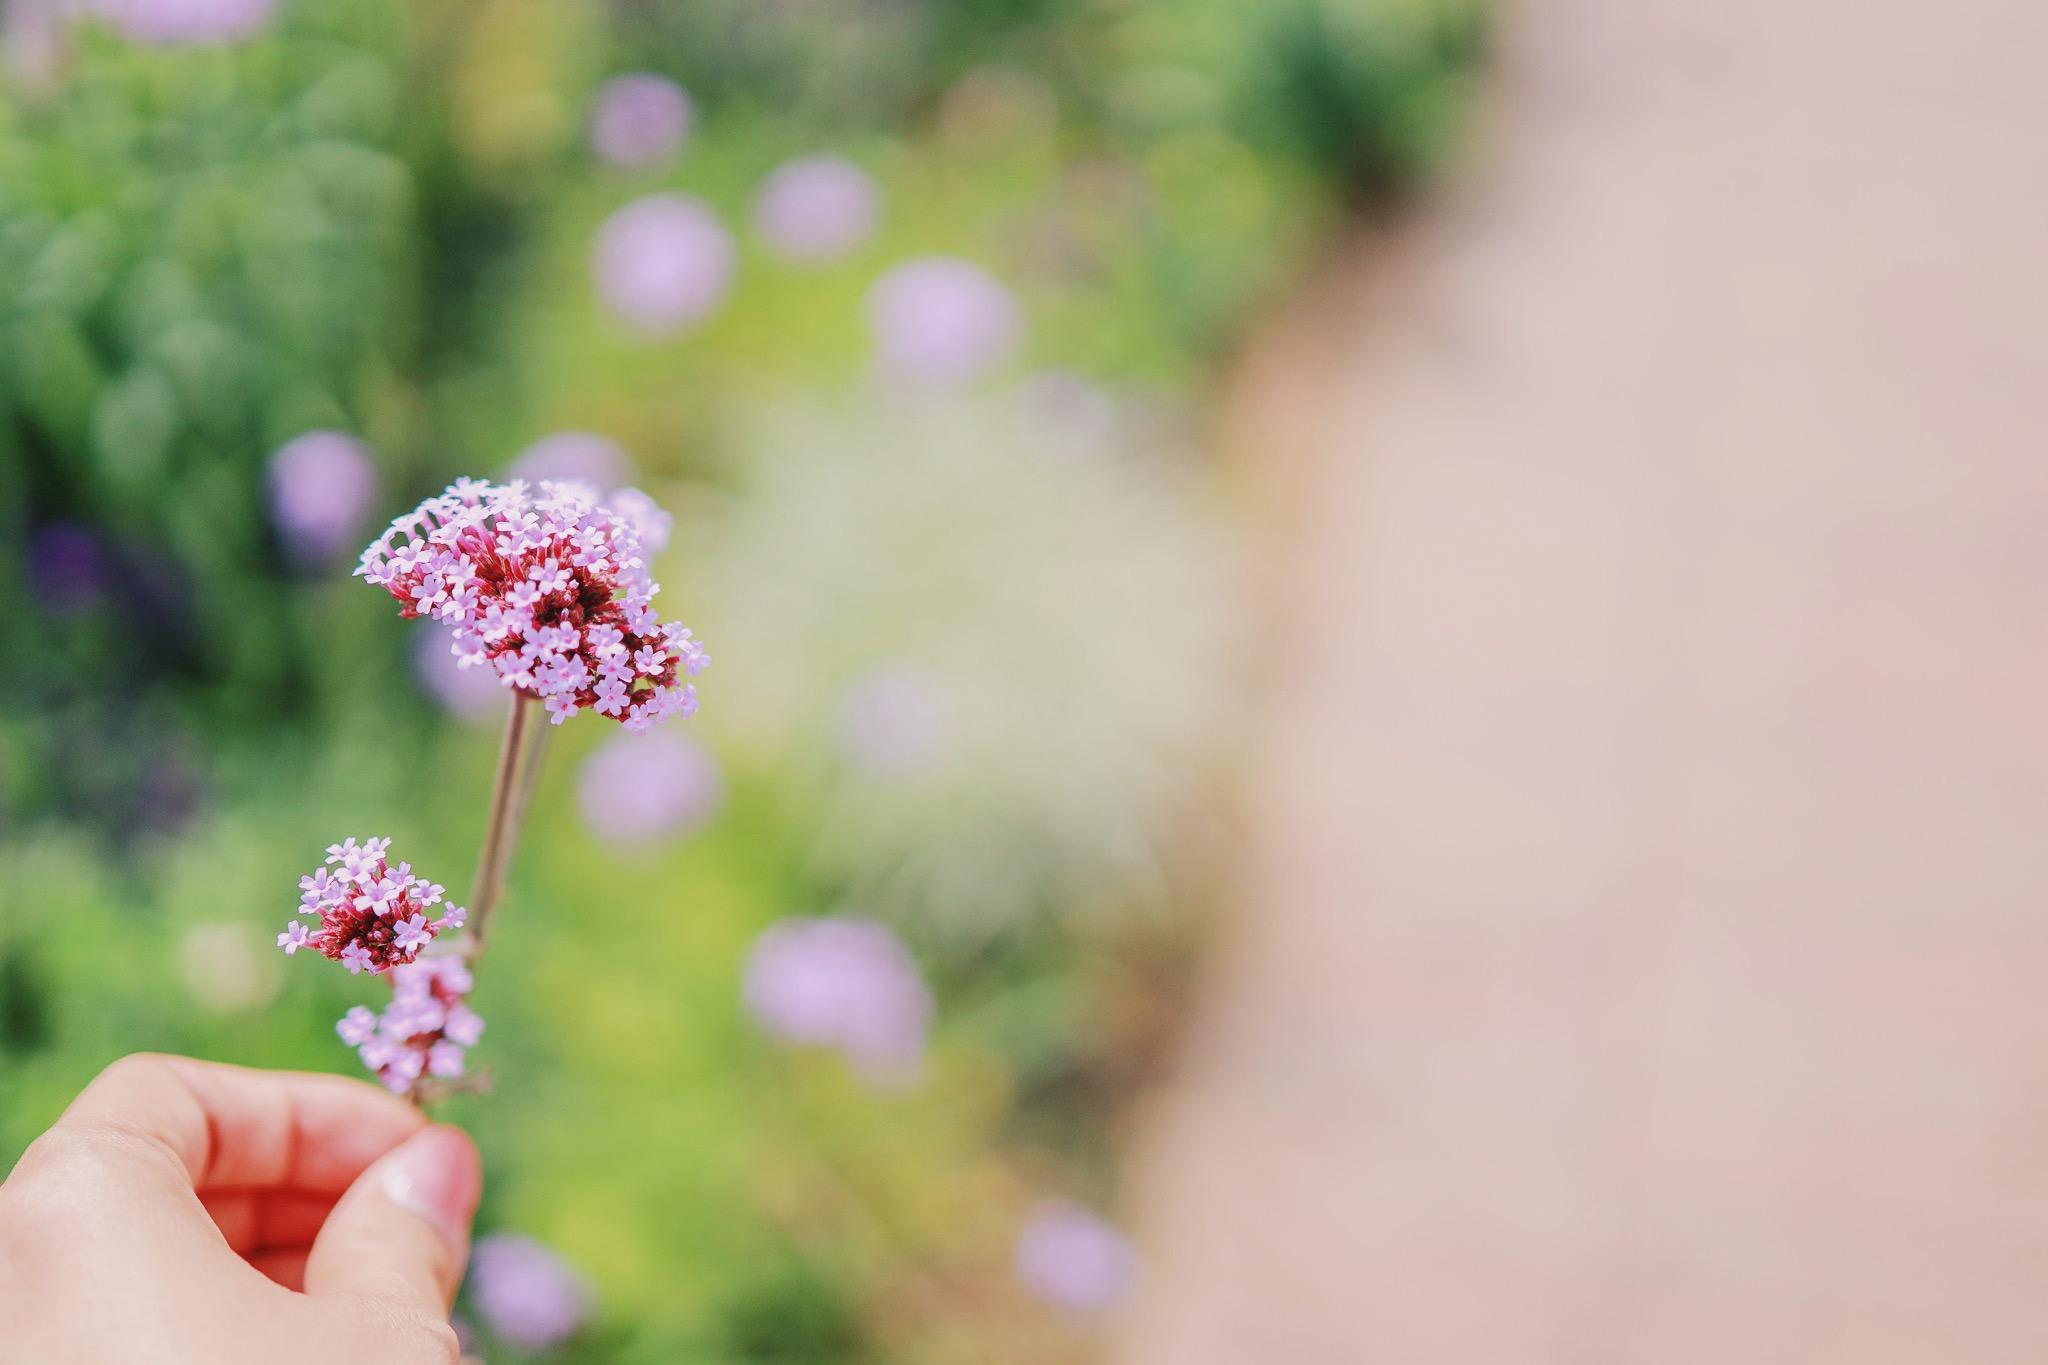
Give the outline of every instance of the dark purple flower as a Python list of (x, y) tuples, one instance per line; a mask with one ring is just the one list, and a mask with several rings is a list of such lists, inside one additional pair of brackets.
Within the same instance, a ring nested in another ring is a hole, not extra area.
[(513, 1233), (493, 1233), (479, 1239), (471, 1251), (468, 1275), (468, 1295), (479, 1318), (492, 1333), (521, 1350), (537, 1351), (549, 1349), (571, 1338), (591, 1313), (592, 1296), (586, 1283), (569, 1264), (537, 1240)]
[(624, 168), (647, 168), (669, 161), (680, 150), (694, 122), (695, 109), (687, 93), (672, 80), (650, 73), (632, 73), (613, 78), (600, 89), (594, 103), (590, 134), (592, 149), (600, 159)]
[(1114, 1306), (1127, 1293), (1135, 1274), (1135, 1255), (1123, 1234), (1101, 1217), (1071, 1201), (1055, 1199), (1040, 1202), (1030, 1213), (1019, 1234), (1014, 1251), (1014, 1264), (1020, 1280), (1034, 1295), (1055, 1308), (1077, 1316), (1098, 1314)]
[(643, 197), (614, 212), (600, 228), (594, 248), (593, 265), (599, 297), (612, 312), (638, 332), (653, 338), (671, 336), (702, 320), (723, 301), (734, 270), (734, 245), (724, 226), (704, 203), (687, 195), (664, 193)]
[(873, 180), (857, 166), (839, 157), (813, 156), (790, 161), (769, 175), (763, 183), (756, 204), (756, 226), (774, 250), (793, 261), (823, 261), (845, 254), (867, 239), (874, 229), (879, 209), (879, 195)]
[(53, 522), (39, 529), (31, 538), (26, 568), (31, 594), (47, 610), (58, 617), (74, 615), (96, 604), (110, 588), (115, 573), (113, 562), (100, 539), (85, 527), (72, 522)]

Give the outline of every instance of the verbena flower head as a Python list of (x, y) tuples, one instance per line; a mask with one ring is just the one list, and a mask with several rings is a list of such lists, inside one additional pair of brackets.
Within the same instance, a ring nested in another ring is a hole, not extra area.
[(479, 1041), (485, 1023), (465, 1002), (475, 983), (463, 958), (451, 955), (415, 959), (392, 970), (393, 999), (381, 1015), (363, 1006), (354, 1007), (337, 1023), (337, 1035), (356, 1048), (363, 1063), (394, 1093), (409, 1094), (423, 1075), (450, 1080), (463, 1075), (467, 1050)]
[(639, 732), (697, 707), (695, 687), (684, 680), (709, 666), (710, 657), (682, 624), (658, 620), (651, 603), (658, 586), (650, 579), (636, 521), (600, 505), (589, 486), (544, 481), (535, 495), (521, 479), (502, 485), (464, 479), (394, 522), (365, 552), (356, 572), (400, 601), (402, 617), (431, 617), (453, 628), (452, 651), (465, 667), (490, 667), (503, 685), (542, 699), (555, 724), (588, 709)]
[(304, 919), (293, 919), (276, 941), (288, 956), (305, 947), (346, 965), (352, 974), (364, 971), (376, 974), (411, 961), (441, 932), (462, 927), (466, 915), (462, 907), (444, 903), (444, 888), (414, 874), (409, 863), (391, 863), (388, 858), (389, 838), (374, 838), (359, 842), (353, 838), (328, 847), (326, 863), (300, 879), (301, 916), (313, 916), (318, 923), (309, 929)]

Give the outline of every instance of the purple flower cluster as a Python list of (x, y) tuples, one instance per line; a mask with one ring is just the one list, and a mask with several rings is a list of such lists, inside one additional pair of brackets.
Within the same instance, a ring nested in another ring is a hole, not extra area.
[(600, 298), (615, 315), (646, 338), (670, 337), (706, 318), (722, 302), (730, 284), (736, 255), (732, 238), (711, 209), (695, 197), (676, 193), (658, 193), (636, 200), (613, 213), (600, 228), (593, 251), (592, 266)]
[(316, 429), (289, 440), (273, 454), (269, 469), (269, 489), (273, 515), (285, 550), (301, 564), (320, 565), (333, 561), (360, 532), (376, 496), (378, 481), (372, 454), (362, 442), (342, 432)]
[(511, 1233), (493, 1233), (478, 1239), (470, 1255), (468, 1289), (470, 1300), (491, 1332), (524, 1351), (546, 1351), (572, 1337), (591, 1312), (591, 1292), (581, 1277), (559, 1256), (535, 1239)]
[(599, 91), (593, 105), (590, 133), (592, 149), (603, 160), (619, 167), (637, 169), (660, 165), (677, 155), (694, 121), (694, 107), (687, 93), (676, 82), (645, 72), (624, 74), (609, 81)]
[(681, 679), (701, 673), (711, 659), (685, 626), (657, 619), (651, 601), (659, 587), (650, 578), (635, 522), (599, 504), (592, 490), (578, 483), (543, 482), (536, 497), (520, 479), (503, 486), (462, 478), (447, 491), (400, 518), (365, 551), (357, 573), (398, 599), (403, 617), (427, 616), (453, 627), (452, 651), (465, 667), (489, 666), (504, 686), (542, 699), (556, 725), (587, 708), (641, 733), (672, 715), (693, 713), (697, 705), (695, 688)]
[(1016, 346), (1021, 325), (1019, 309), (1012, 294), (982, 267), (960, 258), (932, 256), (912, 260), (890, 270), (877, 281), (868, 295), (869, 322), (875, 339), (877, 364), (885, 374), (922, 384), (940, 386), (963, 383), (982, 376), (1008, 358)]
[(630, 463), (627, 453), (615, 442), (595, 433), (571, 430), (554, 432), (531, 443), (518, 454), (509, 467), (510, 476), (531, 482), (576, 480), (593, 486), (602, 497), (627, 480)]
[(680, 732), (668, 731), (645, 737), (618, 735), (590, 755), (580, 771), (578, 789), (582, 814), (594, 834), (616, 847), (631, 847), (677, 836), (703, 825), (716, 811), (724, 793), (717, 765), (703, 747)]
[(461, 928), (466, 916), (462, 907), (443, 903), (445, 888), (414, 875), (409, 864), (388, 861), (389, 838), (373, 838), (360, 842), (354, 839), (328, 846), (325, 864), (300, 879), (301, 902), (299, 915), (317, 918), (318, 926), (309, 930), (303, 918), (294, 918), (276, 940), (287, 956), (307, 947), (345, 965), (352, 974), (365, 971), (376, 974), (413, 961), (440, 932)]
[(786, 163), (764, 179), (757, 196), (755, 222), (764, 239), (783, 257), (802, 262), (821, 262), (843, 255), (870, 237), (879, 213), (879, 195), (873, 180), (853, 163), (834, 156), (807, 156)]
[(409, 1094), (423, 1074), (451, 1080), (464, 1074), (466, 1051), (478, 1043), (485, 1021), (465, 1003), (474, 986), (473, 976), (461, 956), (448, 955), (417, 959), (392, 969), (393, 999), (380, 1016), (365, 1006), (354, 1006), (337, 1024), (336, 1031), (343, 1041), (357, 1048), (361, 1060), (393, 1093)]
[(206, 45), (223, 43), (249, 37), (269, 20), (275, 0), (97, 0), (85, 7), (104, 16), (130, 40), (155, 45)]
[(1111, 1309), (1127, 1292), (1136, 1273), (1136, 1258), (1127, 1239), (1117, 1228), (1086, 1208), (1067, 1200), (1054, 1199), (1041, 1202), (1032, 1210), (1020, 1232), (1014, 1251), (1015, 1270), (1021, 1282), (1039, 1299), (1074, 1316), (1090, 1316)]
[(933, 1000), (910, 953), (890, 930), (875, 921), (852, 917), (798, 918), (774, 924), (758, 938), (745, 971), (744, 1000), (766, 1032), (790, 1044), (839, 1047), (870, 1082), (897, 1086), (915, 1078), (933, 1011)]

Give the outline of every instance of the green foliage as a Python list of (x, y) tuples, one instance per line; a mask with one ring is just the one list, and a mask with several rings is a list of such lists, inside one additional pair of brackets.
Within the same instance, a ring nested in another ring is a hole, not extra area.
[[(12, 1158), (101, 1065), (141, 1047), (266, 1066), (353, 1070), (331, 1022), (372, 989), (269, 948), (297, 878), (339, 834), (392, 833), (416, 865), (460, 886), (474, 851), (493, 740), (449, 725), (404, 678), (412, 635), (344, 571), (293, 568), (271, 528), (265, 470), (280, 442), (321, 426), (358, 433), (376, 453), (384, 517), (462, 473), (489, 473), (551, 429), (601, 430), (634, 451), (642, 478), (703, 500), (750, 497), (748, 425), (763, 406), (853, 387), (870, 365), (863, 301), (877, 274), (910, 255), (945, 251), (979, 260), (1019, 294), (1029, 325), (1018, 370), (1054, 365), (1167, 401), (1194, 388), (1247, 309), (1347, 201), (1395, 202), (1446, 147), (1479, 31), (1467, 1), (820, 0), (800, 5), (744, 0), (353, 0), (284, 4), (268, 30), (234, 46), (148, 49), (90, 22), (69, 27), (56, 70), (0, 97), (0, 605), (0, 1096), (0, 1164)], [(1021, 1296), (1008, 1265), (1017, 1217), (1046, 1184), (1098, 1193), (1108, 1184), (1106, 1129), (1157, 1031), (1127, 1021), (1172, 1013), (1146, 964), (1174, 963), (1174, 930), (1019, 930), (958, 952), (915, 940), (940, 1008), (923, 1081), (900, 1094), (865, 1088), (838, 1059), (772, 1048), (742, 1016), (739, 979), (750, 943), (778, 917), (839, 909), (848, 884), (816, 855), (815, 803), (742, 737), (719, 743), (730, 794), (717, 820), (688, 840), (622, 853), (585, 832), (572, 798), (594, 723), (560, 734), (479, 996), (496, 1093), (450, 1103), (488, 1155), (486, 1225), (526, 1231), (562, 1251), (600, 1288), (599, 1319), (555, 1359), (615, 1362), (1071, 1361), (1080, 1339)], [(741, 252), (731, 298), (701, 329), (657, 344), (628, 335), (591, 297), (590, 240), (619, 205), (661, 189), (701, 196), (735, 231)], [(886, 208), (875, 238), (842, 260), (802, 269), (768, 254), (746, 227), (760, 178), (791, 155), (841, 153), (877, 178)], [(629, 173), (596, 165), (583, 147), (587, 101), (602, 79), (632, 69), (676, 76), (699, 105), (693, 141), (674, 166)], [(51, 530), (84, 533), (101, 559), (85, 596), (61, 601), (41, 580)]]

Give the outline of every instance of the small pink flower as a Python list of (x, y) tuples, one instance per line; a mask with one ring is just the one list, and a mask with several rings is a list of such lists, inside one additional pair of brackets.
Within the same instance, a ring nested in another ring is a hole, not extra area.
[(398, 949), (409, 954), (415, 954), (434, 936), (423, 913), (414, 915), (396, 923), (393, 939)]
[(375, 1034), (378, 1023), (377, 1015), (366, 1007), (359, 1005), (351, 1008), (337, 1024), (336, 1030), (341, 1040), (353, 1047), (359, 1047), (368, 1042)]
[(316, 868), (311, 874), (300, 878), (301, 902), (303, 907), (310, 909), (322, 904), (329, 896), (333, 882), (325, 866)]
[(360, 943), (350, 942), (342, 948), (339, 959), (351, 974), (375, 970), (373, 958), (369, 950)]
[(308, 932), (303, 922), (296, 920), (289, 922), (286, 931), (277, 935), (277, 944), (289, 956), (307, 944)]
[(443, 1032), (446, 1037), (464, 1047), (473, 1047), (479, 1041), (485, 1026), (482, 1017), (463, 1005), (457, 1004), (450, 1007)]

